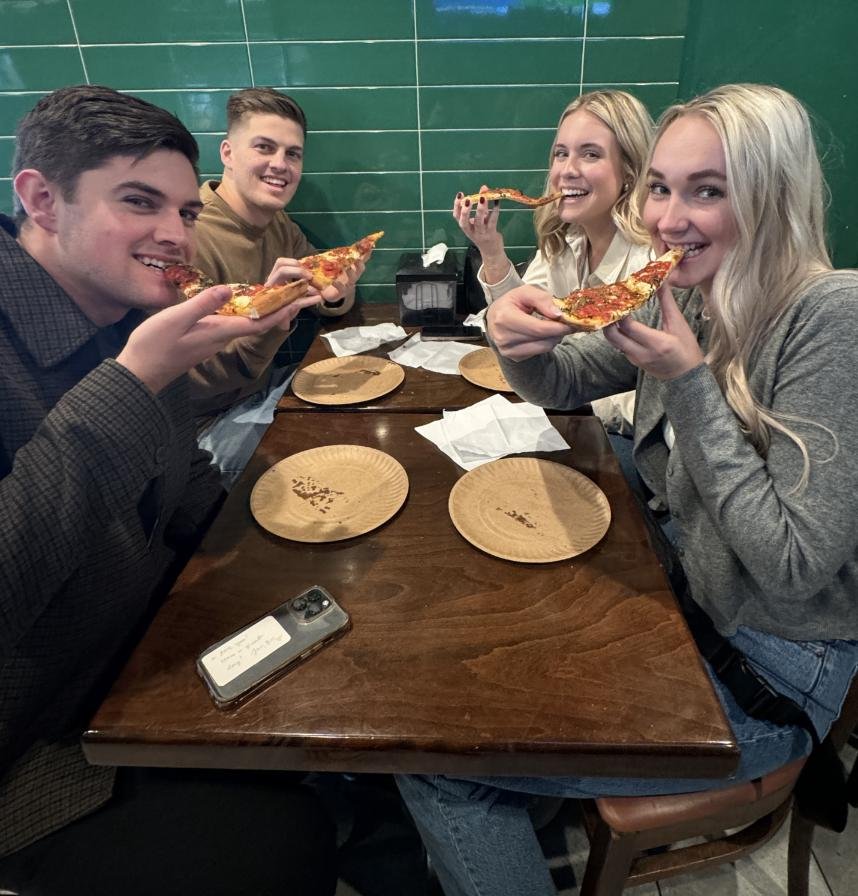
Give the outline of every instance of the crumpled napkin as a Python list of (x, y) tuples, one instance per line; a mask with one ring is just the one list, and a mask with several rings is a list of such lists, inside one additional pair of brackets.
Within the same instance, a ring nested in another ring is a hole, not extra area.
[(477, 326), (484, 332), (486, 332), (486, 322), (485, 320), (487, 308), (485, 308), (480, 311), (469, 315), (462, 323), (467, 326)]
[(434, 245), (421, 255), (422, 262), (424, 268), (431, 264), (442, 263), (448, 250), (448, 246), (445, 243), (441, 242)]
[(401, 346), (387, 354), (391, 359), (403, 366), (418, 367), (444, 374), (459, 374), (458, 364), (461, 358), (480, 347), (469, 344), (452, 341), (422, 342), (418, 332)]
[(543, 409), (528, 403), (512, 403), (502, 396), (496, 394), (467, 408), (456, 411), (444, 411), (442, 419), (416, 428), (417, 432), (434, 443), (457, 464), (467, 470), (471, 470), (485, 463), (508, 455), (528, 452), (563, 450), (570, 447), (548, 419)]
[(327, 340), (332, 351), (338, 357), (353, 355), (372, 350), (385, 343), (404, 338), (407, 334), (405, 330), (397, 324), (391, 323), (383, 323), (371, 326), (362, 326), (345, 328), (327, 333), (323, 333), (322, 337)]

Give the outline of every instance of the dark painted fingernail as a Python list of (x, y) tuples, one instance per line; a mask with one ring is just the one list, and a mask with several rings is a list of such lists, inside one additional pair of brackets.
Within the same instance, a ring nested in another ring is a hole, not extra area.
[(462, 199), (464, 194), (462, 192), (458, 192), (456, 198), (461, 200)]
[(485, 204), (485, 197), (480, 197), (480, 201), (479, 199), (480, 205)]
[(470, 199), (466, 199), (464, 204), (465, 204), (466, 207), (471, 205), (471, 200)]

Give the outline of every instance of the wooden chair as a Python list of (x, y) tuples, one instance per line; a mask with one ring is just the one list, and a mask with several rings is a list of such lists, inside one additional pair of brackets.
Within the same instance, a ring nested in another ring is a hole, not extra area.
[[(581, 896), (616, 896), (629, 887), (726, 862), (733, 862), (767, 842), (779, 829), (792, 810), (788, 860), (788, 896), (807, 896), (811, 847), (814, 825), (793, 803), (792, 792), (805, 760), (798, 760), (756, 780), (721, 789), (691, 794), (648, 797), (610, 797), (582, 803), (584, 822), (590, 842), (590, 852), (580, 892)], [(858, 724), (858, 677), (849, 691), (841, 714), (831, 730), (836, 749), (841, 750)], [(704, 841), (671, 848), (678, 841), (703, 837)], [(849, 778), (856, 782), (857, 760)]]

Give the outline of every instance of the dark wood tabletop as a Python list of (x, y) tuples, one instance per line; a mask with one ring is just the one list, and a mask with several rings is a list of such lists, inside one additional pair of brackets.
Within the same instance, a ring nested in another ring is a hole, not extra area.
[[(403, 366), (405, 377), (401, 385), (389, 393), (371, 401), (348, 405), (316, 405), (299, 398), (288, 388), (276, 407), (278, 412), (288, 412), (312, 410), (325, 412), (372, 411), (424, 413), (437, 413), (445, 410), (456, 410), (468, 407), (494, 394), (493, 390), (477, 386), (460, 375), (444, 374), (423, 369)], [(340, 318), (323, 318), (320, 328), (300, 365), (300, 369), (335, 356), (322, 334), (353, 326), (370, 326), (382, 323), (399, 324), (399, 306), (394, 303), (378, 304), (360, 303)], [(364, 354), (386, 358), (389, 352), (403, 344), (407, 340), (398, 340), (381, 346)], [(592, 414), (588, 404), (574, 412), (586, 415)], [(513, 393), (503, 393), (510, 401), (519, 402), (519, 398)], [(409, 336), (418, 331), (416, 327), (404, 327)], [(485, 346), (487, 341), (483, 340), (478, 345)]]
[[(103, 764), (473, 774), (693, 776), (714, 777), (728, 774), (738, 764), (737, 746), (647, 536), (642, 519), (597, 418), (564, 415), (551, 418), (572, 449), (538, 456), (570, 465), (594, 480), (610, 500), (612, 519), (607, 534), (594, 548), (572, 559), (545, 564), (522, 564), (499, 559), (474, 548), (454, 528), (447, 509), (448, 493), (463, 471), (413, 428), (438, 418), (430, 414), (293, 413), (277, 415), (245, 473), (84, 735), (89, 761)], [(380, 528), (363, 536), (328, 544), (301, 544), (273, 536), (254, 523), (248, 496), (257, 478), (274, 463), (295, 452), (325, 444), (359, 444), (377, 448), (397, 458), (408, 473), (410, 490), (402, 510)], [(235, 710), (216, 709), (195, 671), (195, 658), (205, 648), (315, 583), (326, 587), (352, 617), (353, 629)]]

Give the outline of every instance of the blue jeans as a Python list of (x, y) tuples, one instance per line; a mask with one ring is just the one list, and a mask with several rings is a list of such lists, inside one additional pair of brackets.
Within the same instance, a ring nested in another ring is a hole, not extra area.
[(276, 405), (288, 386), (297, 365), (288, 368), (272, 372), (272, 383), (278, 383), (266, 390), (249, 396), (222, 413), (198, 436), (198, 445), (212, 454), (214, 462), (221, 471), (221, 481), (224, 488), (229, 491), (246, 466), (273, 419)]
[[(451, 779), (444, 776), (397, 775), (399, 789), (418, 827), (447, 896), (549, 896), (556, 892), (527, 811), (531, 795), (589, 798), (617, 795), (656, 795), (713, 789), (758, 777), (810, 752), (811, 738), (805, 730), (758, 720), (748, 717), (710, 670), (710, 675), (741, 750), (740, 766), (731, 777), (723, 779), (568, 778), (564, 777)], [(743, 652), (778, 691), (795, 700), (807, 713), (822, 739), (839, 713), (850, 683), (858, 667), (858, 641), (796, 642), (741, 627), (729, 641)]]

